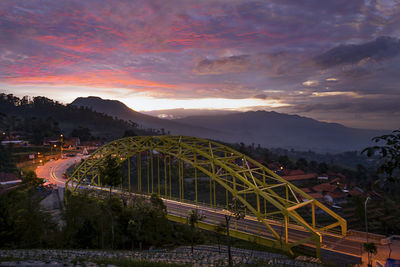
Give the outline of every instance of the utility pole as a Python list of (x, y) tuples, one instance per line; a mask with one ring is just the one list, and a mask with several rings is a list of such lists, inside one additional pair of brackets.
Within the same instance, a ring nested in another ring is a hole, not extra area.
[(370, 197), (368, 196), (365, 202), (365, 218), (366, 234), (366, 241), (368, 244), (368, 227), (367, 212), (367, 204), (370, 199)]
[(62, 155), (63, 145), (63, 134), (60, 134), (60, 159), (62, 159)]

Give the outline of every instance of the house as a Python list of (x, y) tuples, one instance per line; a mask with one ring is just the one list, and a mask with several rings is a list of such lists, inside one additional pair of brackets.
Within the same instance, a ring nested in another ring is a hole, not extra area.
[(346, 194), (336, 185), (335, 185), (328, 183), (324, 183), (317, 185), (312, 188), (315, 192), (321, 193), (325, 202), (331, 205), (337, 204), (341, 204), (346, 202)]
[(9, 140), (12, 140), (25, 139), (29, 136), (28, 135), (25, 131), (13, 131), (9, 133)]
[(276, 170), (280, 169), (280, 164), (276, 163), (268, 163), (267, 166), (270, 170)]
[(67, 149), (77, 149), (77, 148), (80, 144), (80, 138), (78, 137), (74, 137), (64, 140), (63, 145), (64, 148)]
[(60, 140), (58, 137), (46, 137), (45, 139), (44, 137), (43, 144), (45, 146), (51, 146), (59, 144)]
[(281, 177), (290, 182), (296, 182), (294, 181), (301, 183), (307, 181), (313, 180), (317, 178), (317, 174), (315, 173), (308, 173), (310, 174), (293, 175), (289, 175), (283, 176)]
[(80, 142), (79, 147), (80, 148), (85, 148), (89, 151), (95, 150), (99, 148), (103, 143), (102, 141), (82, 141), (84, 142)]
[(312, 189), (316, 192), (321, 192), (325, 191), (329, 192), (333, 192), (337, 189), (339, 188), (335, 185), (331, 185), (330, 183), (323, 183), (321, 184), (315, 185)]
[[(323, 197), (322, 193), (318, 192), (312, 192), (314, 193), (309, 193), (310, 196), (315, 199), (319, 201), (322, 201), (324, 199), (324, 195)], [(305, 200), (304, 198), (303, 200)]]
[(310, 193), (313, 191), (309, 188), (298, 188), (301, 190), (306, 193)]
[(341, 192), (333, 191), (335, 192), (330, 192), (326, 194), (328, 195), (333, 199), (333, 203), (336, 204), (343, 204), (347, 202), (346, 198), (346, 194), (342, 192)]
[(296, 170), (292, 170), (286, 169), (281, 173), (285, 176), (291, 176), (302, 175), (307, 174), (302, 170), (298, 169)]

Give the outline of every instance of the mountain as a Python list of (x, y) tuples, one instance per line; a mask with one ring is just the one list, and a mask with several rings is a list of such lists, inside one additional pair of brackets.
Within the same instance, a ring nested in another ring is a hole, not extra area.
[(277, 147), (301, 150), (311, 150), (321, 152), (338, 152), (354, 150), (359, 150), (371, 144), (370, 141), (372, 137), (384, 134), (386, 132), (375, 130), (369, 130), (349, 128), (339, 124), (322, 122), (309, 118), (296, 115), (291, 115), (274, 112), (258, 111), (250, 111), (241, 113), (213, 116), (191, 116), (174, 120), (176, 122), (194, 125), (201, 125), (209, 129), (224, 129), (225, 132), (231, 133), (234, 140), (246, 143), (253, 143), (268, 147)]
[(173, 134), (190, 135), (228, 142), (239, 142), (259, 144), (265, 147), (270, 147), (300, 150), (312, 150), (318, 152), (329, 152), (333, 153), (354, 150), (360, 150), (369, 145), (372, 137), (386, 134), (382, 131), (350, 128), (336, 123), (321, 122), (310, 118), (274, 112), (260, 111), (254, 111), (215, 115), (190, 116), (178, 119), (169, 120), (154, 117), (134, 111), (119, 101), (102, 99), (98, 97), (80, 97), (73, 101), (70, 105), (88, 107), (96, 111), (125, 120), (136, 122), (145, 128), (162, 129), (169, 131)]
[(143, 128), (162, 129), (166, 132), (170, 132), (172, 134), (176, 134), (201, 137), (223, 140), (233, 141), (229, 137), (229, 135), (217, 129), (210, 130), (196, 125), (190, 125), (174, 121), (162, 119), (134, 111), (121, 102), (116, 100), (101, 99), (100, 97), (90, 96), (88, 97), (80, 97), (74, 100), (71, 105), (79, 107), (88, 107), (95, 111), (99, 112), (125, 120), (134, 122), (138, 124)]

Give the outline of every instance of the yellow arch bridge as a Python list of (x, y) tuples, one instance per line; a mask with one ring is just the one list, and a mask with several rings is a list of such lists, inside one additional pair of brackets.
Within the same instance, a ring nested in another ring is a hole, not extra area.
[(206, 219), (197, 223), (197, 227), (215, 231), (217, 226), (228, 212), (229, 203), (234, 197), (243, 204), (246, 218), (235, 222), (231, 235), (238, 238), (282, 249), (292, 254), (293, 246), (304, 245), (315, 247), (317, 256), (320, 257), (320, 248), (323, 235), (329, 231), (344, 236), (347, 231), (347, 224), (344, 219), (300, 189), (255, 160), (225, 145), (209, 140), (186, 136), (137, 136), (116, 140), (101, 147), (88, 157), (75, 171), (68, 180), (66, 188), (76, 193), (88, 183), (92, 186), (102, 186), (99, 177), (99, 170), (107, 156), (115, 157), (126, 172), (122, 187), (125, 191), (134, 194), (148, 194), (155, 193), (162, 197), (167, 207), (169, 220), (186, 223), (189, 210), (196, 208), (205, 213)]

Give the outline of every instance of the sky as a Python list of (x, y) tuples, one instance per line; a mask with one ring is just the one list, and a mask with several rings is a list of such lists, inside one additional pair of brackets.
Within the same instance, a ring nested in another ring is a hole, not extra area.
[(301, 115), (324, 121), (341, 123), (349, 127), (378, 129), (395, 129), (400, 127), (400, 0), (333, 0), (278, 0), (262, 1), (240, 0), (203, 1), (147, 0), (140, 1), (128, 0), (71, 0), (65, 1), (43, 0), (1, 0), (0, 5), (0, 91), (21, 96), (46, 96), (67, 104), (80, 96), (96, 96), (119, 100), (138, 111), (162, 110), (179, 108), (192, 109), (266, 110)]

